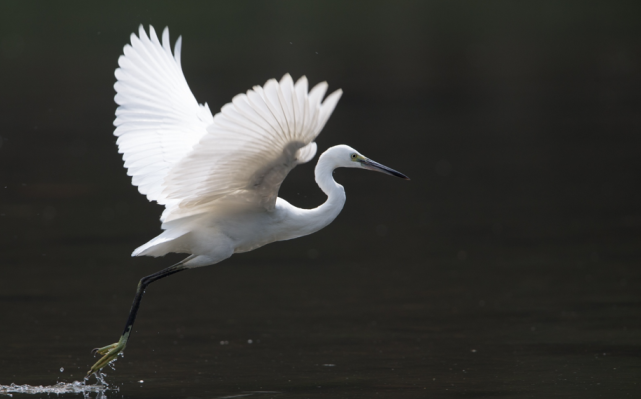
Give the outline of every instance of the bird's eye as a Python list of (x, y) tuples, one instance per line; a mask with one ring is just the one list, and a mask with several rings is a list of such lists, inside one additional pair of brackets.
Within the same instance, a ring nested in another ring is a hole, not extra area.
[(355, 153), (351, 155), (351, 158), (354, 160), (358, 159), (357, 158), (357, 153), (356, 155)]

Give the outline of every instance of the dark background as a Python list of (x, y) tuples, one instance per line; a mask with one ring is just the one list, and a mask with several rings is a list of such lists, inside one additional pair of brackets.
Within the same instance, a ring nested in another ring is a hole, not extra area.
[[(178, 261), (181, 256), (131, 259), (129, 253), (159, 233), (160, 206), (149, 203), (129, 182), (113, 137), (115, 67), (122, 49), (141, 22), (183, 37), (182, 66), (198, 102), (207, 102), (214, 113), (236, 94), (285, 73), (342, 88), (345, 94), (317, 142), (321, 151), (340, 142), (412, 177), (411, 182), (354, 170), (338, 170), (335, 178), (346, 187), (348, 201), (336, 222), (314, 235), (235, 256), (219, 265), (184, 273), (153, 285), (145, 298), (126, 357), (108, 377), (125, 397), (217, 397), (251, 391), (279, 391), (283, 397), (550, 397), (634, 397), (640, 393), (641, 353), (641, 192), (639, 185), (641, 130), (641, 3), (573, 1), (487, 2), (306, 2), (50, 2), (2, 1), (0, 9), (0, 384), (48, 384), (79, 379), (93, 362), (89, 349), (117, 341), (138, 279)], [(325, 199), (312, 178), (315, 160), (292, 171), (280, 194), (296, 206), (315, 207)]]

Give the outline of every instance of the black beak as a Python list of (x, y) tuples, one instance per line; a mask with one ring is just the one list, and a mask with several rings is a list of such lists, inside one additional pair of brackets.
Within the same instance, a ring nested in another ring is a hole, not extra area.
[(397, 171), (369, 159), (366, 159), (361, 162), (364, 168), (369, 170), (381, 172), (389, 175), (401, 178), (407, 180), (411, 180), (407, 176)]

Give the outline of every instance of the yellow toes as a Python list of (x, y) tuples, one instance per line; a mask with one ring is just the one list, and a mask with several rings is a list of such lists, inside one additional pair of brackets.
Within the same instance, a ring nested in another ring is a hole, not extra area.
[(116, 359), (118, 355), (125, 349), (125, 343), (121, 341), (101, 348), (95, 348), (91, 353), (103, 355), (91, 368), (86, 375), (90, 375), (99, 371), (107, 365)]
[(91, 349), (93, 350), (90, 352), (94, 355), (98, 354), (103, 355), (104, 355), (116, 347), (120, 343), (115, 343), (104, 347)]

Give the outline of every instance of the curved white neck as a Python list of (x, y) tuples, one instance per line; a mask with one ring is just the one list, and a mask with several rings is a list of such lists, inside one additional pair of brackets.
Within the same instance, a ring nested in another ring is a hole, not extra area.
[(328, 197), (326, 201), (320, 206), (305, 211), (305, 225), (306, 234), (310, 234), (323, 228), (329, 224), (336, 218), (343, 208), (346, 198), (345, 192), (343, 186), (335, 182), (332, 175), (336, 165), (334, 160), (323, 153), (320, 157), (315, 169), (315, 179), (320, 188)]
[(327, 201), (318, 208), (320, 208), (326, 205), (337, 205), (339, 202), (341, 210), (346, 198), (343, 186), (337, 183), (333, 178), (333, 171), (335, 170), (336, 166), (331, 158), (325, 156), (324, 152), (320, 157), (315, 168), (315, 179), (320, 188), (328, 197)]
[(274, 240), (283, 240), (295, 238), (311, 234), (325, 227), (333, 221), (341, 211), (344, 205), (346, 198), (344, 188), (335, 182), (332, 176), (333, 170), (338, 166), (332, 156), (326, 156), (327, 151), (320, 157), (315, 169), (315, 179), (321, 189), (328, 197), (326, 201), (321, 205), (312, 209), (303, 209), (295, 207), (281, 199), (281, 205), (285, 211), (286, 216), (283, 220), (282, 226), (282, 230)]

